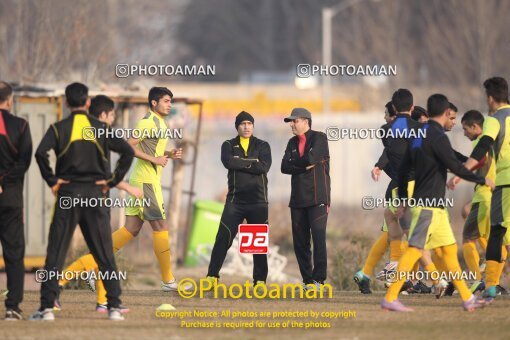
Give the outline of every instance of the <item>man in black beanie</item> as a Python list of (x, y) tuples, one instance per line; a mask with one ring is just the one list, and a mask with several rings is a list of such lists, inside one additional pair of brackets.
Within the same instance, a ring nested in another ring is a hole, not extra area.
[[(272, 162), (270, 147), (268, 143), (253, 136), (254, 117), (248, 113), (243, 111), (236, 116), (235, 125), (239, 135), (223, 143), (221, 150), (221, 161), (228, 170), (228, 192), (224, 209), (212, 253), (207, 275), (207, 279), (210, 283), (208, 288), (211, 289), (218, 283), (219, 273), (227, 253), (238, 231), (238, 226), (245, 220), (250, 224), (268, 224), (267, 175)], [(266, 254), (253, 254), (254, 265), (253, 270), (253, 278), (254, 288), (265, 284), (268, 271), (267, 258)]]

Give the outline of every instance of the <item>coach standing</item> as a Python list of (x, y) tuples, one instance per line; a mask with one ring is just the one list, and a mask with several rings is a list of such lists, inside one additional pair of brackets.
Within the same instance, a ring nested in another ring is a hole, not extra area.
[(22, 320), (19, 304), (23, 297), (24, 275), (24, 265), (23, 261), (25, 250), (23, 212), (23, 194), (24, 176), (30, 165), (32, 152), (32, 142), (28, 123), (23, 119), (15, 116), (10, 113), (13, 101), (13, 89), (8, 83), (0, 82), (0, 235), (7, 278), (8, 295), (5, 301), (6, 313), (5, 320)]
[[(228, 171), (228, 193), (212, 253), (207, 276), (210, 289), (218, 283), (219, 273), (228, 251), (238, 231), (238, 226), (245, 220), (250, 224), (268, 224), (267, 174), (272, 162), (270, 146), (267, 142), (253, 136), (254, 122), (253, 116), (243, 110), (236, 117), (235, 124), (238, 134), (235, 138), (226, 141), (222, 144), (221, 153), (221, 160), (224, 166)], [(253, 254), (253, 284), (256, 289), (264, 286), (268, 273), (267, 254)]]
[[(329, 154), (327, 137), (324, 133), (311, 130), (312, 122), (311, 112), (303, 108), (295, 108), (284, 121), (289, 122), (294, 136), (288, 142), (281, 166), (281, 173), (292, 175), (291, 182), (291, 194), (289, 206), (291, 211), (292, 229), (294, 249), (302, 277), (304, 289), (310, 289), (313, 284), (318, 290), (326, 279), (327, 271), (326, 228), (329, 211), (330, 199)], [(313, 243), (313, 267), (312, 263), (311, 239)]]

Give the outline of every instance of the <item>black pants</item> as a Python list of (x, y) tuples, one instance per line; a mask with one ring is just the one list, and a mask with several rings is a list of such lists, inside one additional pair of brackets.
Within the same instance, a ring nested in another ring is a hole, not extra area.
[[(246, 205), (240, 204), (226, 203), (221, 219), (214, 246), (212, 251), (211, 258), (208, 270), (208, 276), (219, 277), (219, 273), (225, 259), (228, 250), (231, 246), (233, 241), (237, 234), (239, 225), (245, 218), (248, 224), (268, 224), (268, 205), (264, 203), (260, 204)], [(253, 254), (253, 277), (254, 283), (257, 281), (266, 281), (268, 272), (267, 258), (266, 254)]]
[[(327, 263), (326, 232), (327, 218), (329, 211), (329, 207), (325, 205), (302, 208), (291, 208), (292, 231), (293, 239), (294, 249), (302, 277), (305, 284), (313, 283), (314, 280), (321, 283), (326, 280), (327, 274)], [(312, 264), (311, 239), (313, 242), (313, 268)]]
[[(58, 194), (54, 213), (50, 227), (45, 270), (59, 273), (62, 271), (65, 259), (76, 225), (79, 224), (86, 243), (98, 266), (101, 273), (107, 276), (117, 271), (113, 250), (108, 208), (85, 206), (81, 204), (64, 209), (63, 197), (98, 198), (103, 197), (100, 187), (92, 184), (87, 186), (72, 184), (62, 186)], [(52, 308), (58, 291), (58, 280), (56, 276), (52, 279), (43, 282), (41, 286), (41, 309)], [(119, 279), (102, 280), (107, 292), (108, 308), (118, 308), (121, 302), (119, 298), (121, 291)], [(115, 279), (119, 275), (113, 275)]]
[(5, 304), (6, 308), (16, 309), (23, 299), (24, 279), (25, 272), (24, 263), (25, 245), (24, 234), (23, 211), (23, 207), (0, 207), (0, 238), (7, 277), (7, 286), (8, 292)]

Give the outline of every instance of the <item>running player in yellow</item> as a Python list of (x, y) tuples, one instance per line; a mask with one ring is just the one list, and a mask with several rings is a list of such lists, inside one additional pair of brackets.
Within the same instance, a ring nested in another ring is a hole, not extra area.
[(506, 133), (506, 129), (510, 122), (510, 105), (508, 99), (509, 94), (507, 81), (500, 77), (493, 77), (485, 81), (483, 85), (486, 92), (489, 115), (484, 121), (483, 134), (465, 165), (467, 169), (472, 169), (478, 162), (484, 158), (493, 146), (496, 163), (496, 187), (492, 194), (490, 213), (490, 220), (491, 224), (486, 254), (486, 288), (484, 296), (489, 304), (496, 297), (499, 280), (504, 267), (508, 251), (503, 246), (506, 238), (507, 229), (510, 223), (510, 137)]

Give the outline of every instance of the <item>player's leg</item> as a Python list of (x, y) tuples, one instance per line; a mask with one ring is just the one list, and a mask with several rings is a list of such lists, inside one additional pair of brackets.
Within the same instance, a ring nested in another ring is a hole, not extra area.
[(487, 246), (486, 257), (486, 289), (484, 295), (489, 303), (496, 297), (496, 287), (499, 280), (500, 271), (503, 260), (503, 240), (506, 233), (507, 229), (504, 225), (505, 222), (510, 222), (510, 202), (508, 202), (510, 194), (510, 190), (507, 188), (497, 186), (492, 194), (490, 218), (491, 224), (490, 233)]
[(463, 255), (470, 273), (475, 274), (475, 281), (470, 289), (474, 292), (484, 289), (479, 265), (480, 261), (480, 257), (476, 245), (477, 240), (480, 238), (480, 229), (479, 225), (484, 221), (480, 221), (480, 218), (483, 214), (483, 206), (481, 206), (480, 202), (473, 202), (472, 206), (464, 224), (463, 235), (463, 247), (462, 245)]
[[(79, 219), (79, 207), (72, 207), (69, 209), (62, 209), (59, 204), (59, 199), (57, 195), (49, 233), (48, 238), (47, 252), (44, 269), (47, 275), (62, 270), (67, 252), (76, 226)], [(54, 320), (53, 309), (55, 301), (58, 296), (59, 290), (58, 282), (56, 276), (52, 275), (51, 278), (41, 283), (41, 305), (37, 312), (30, 317), (30, 320), (43, 320), (50, 321)]]
[(427, 243), (429, 235), (429, 229), (433, 221), (433, 212), (428, 209), (424, 209), (419, 207), (410, 208), (411, 218), (409, 234), (409, 245), (399, 261), (396, 274), (395, 281), (389, 288), (380, 306), (385, 310), (400, 311), (409, 311), (411, 310), (398, 301), (398, 295), (401, 289), (408, 277), (410, 271), (422, 255), (422, 251)]
[[(267, 254), (253, 254), (253, 281), (254, 285), (261, 284), (265, 283), (267, 278), (268, 273), (268, 269)], [(246, 215), (246, 219), (247, 223), (252, 224), (268, 224), (268, 204), (263, 203), (261, 204), (254, 204), (247, 207)]]
[(362, 294), (371, 294), (370, 285), (370, 277), (373, 276), (374, 269), (377, 264), (384, 255), (388, 247), (388, 234), (387, 230), (381, 232), (380, 236), (372, 246), (368, 253), (367, 258), (362, 269), (355, 274), (353, 278)]
[[(126, 216), (125, 226), (120, 228), (113, 233), (112, 234), (112, 244), (114, 253), (122, 248), (133, 238), (138, 234), (142, 227), (144, 222), (137, 216)], [(97, 280), (96, 285), (97, 298), (96, 311), (101, 312), (107, 312), (107, 306), (106, 290), (101, 280)], [(94, 266), (90, 267), (88, 263), (86, 266), (86, 270), (93, 270), (97, 271), (98, 267), (90, 253), (82, 258), (86, 264), (87, 263), (93, 262)], [(127, 311), (124, 308), (123, 311)]]
[(237, 233), (239, 224), (242, 223), (245, 217), (245, 213), (244, 208), (240, 205), (226, 202), (220, 221), (214, 245), (211, 253), (211, 257), (208, 269), (207, 277), (210, 278), (210, 288), (212, 289), (214, 284), (220, 276), (219, 274), (222, 267), (229, 248), (230, 248)]
[(313, 269), (312, 264), (311, 241), (311, 233), (308, 216), (307, 208), (290, 208), (291, 212), (292, 229), (293, 245), (296, 257), (302, 278), (304, 285), (313, 283)]
[(98, 265), (99, 272), (103, 278), (108, 278), (102, 281), (106, 290), (106, 297), (109, 310), (118, 310), (121, 306), (121, 302), (120, 298), (121, 290), (119, 277), (114, 255), (112, 237), (110, 226), (110, 217), (108, 212), (108, 208), (102, 207), (87, 207), (82, 209), (80, 221), (80, 227), (85, 240), (92, 254)]
[(468, 287), (465, 281), (461, 279), (462, 271), (459, 264), (457, 256), (457, 251), (458, 249), (456, 244), (452, 244), (450, 245), (441, 247), (443, 257), (447, 267), (448, 271), (452, 276), (454, 285), (463, 301), (463, 306), (466, 311), (472, 311), (478, 308), (483, 308), (485, 301), (483, 300), (478, 300), (473, 294)]
[(450, 276), (448, 281), (452, 281), (460, 296), (463, 301), (463, 308), (468, 311), (472, 311), (477, 308), (481, 308), (485, 305), (483, 300), (478, 300), (471, 292), (462, 278), (462, 271), (457, 256), (457, 247), (455, 238), (450, 224), (450, 220), (448, 215), (448, 211), (444, 209), (434, 208), (429, 209), (433, 212), (433, 220), (429, 229), (429, 234), (427, 237), (427, 246), (434, 250), (438, 248), (442, 249), (439, 253), (444, 262), (446, 269)]
[(23, 296), (24, 278), (25, 272), (24, 263), (25, 245), (23, 215), (23, 207), (0, 207), (0, 214), (3, 218), (0, 222), (0, 239), (2, 247), (5, 264), (5, 270), (7, 278), (7, 297), (5, 301), (6, 315), (6, 319), (11, 320), (18, 320), (22, 319), (21, 311), (18, 306), (22, 302)]
[(401, 228), (398, 222), (398, 220), (393, 210), (389, 208), (387, 208), (384, 213), (384, 217), (388, 227), (388, 235), (390, 246), (390, 261), (394, 262), (398, 262), (399, 259), (402, 255), (402, 239), (403, 233)]

